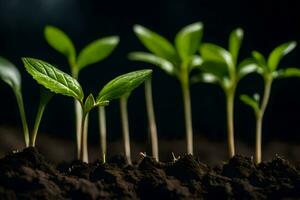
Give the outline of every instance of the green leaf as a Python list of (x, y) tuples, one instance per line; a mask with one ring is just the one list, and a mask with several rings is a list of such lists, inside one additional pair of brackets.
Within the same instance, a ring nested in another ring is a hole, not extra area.
[(217, 62), (213, 61), (204, 61), (200, 67), (198, 68), (207, 73), (209, 73), (215, 76), (220, 80), (222, 80), (227, 77), (228, 79), (229, 75), (227, 65), (224, 63)]
[(147, 79), (151, 77), (152, 71), (153, 70), (140, 70), (121, 75), (112, 80), (103, 87), (103, 88), (98, 95), (96, 99), (96, 103), (107, 101), (111, 101), (111, 100), (120, 98), (122, 96), (130, 93)]
[[(240, 100), (244, 103), (249, 106), (253, 109), (255, 113), (259, 112), (259, 95), (257, 94), (255, 94), (254, 97), (251, 97), (247, 95), (240, 95)], [(257, 98), (258, 96), (258, 100)]]
[(19, 70), (15, 67), (16, 66), (6, 59), (2, 57), (0, 57), (0, 79), (1, 79), (11, 87), (12, 87), (13, 90), (20, 90), (21, 88), (21, 76)]
[(86, 115), (89, 111), (90, 112), (91, 109), (95, 107), (96, 104), (94, 98), (92, 94), (90, 94), (86, 99), (84, 105), (84, 112)]
[(52, 26), (46, 26), (44, 30), (44, 35), (49, 45), (56, 50), (61, 53), (69, 59), (69, 62), (74, 63), (76, 62), (76, 53), (75, 48), (71, 40), (63, 31), (56, 27)]
[(213, 44), (207, 43), (206, 43), (202, 45), (201, 44), (200, 51), (201, 56), (205, 63), (206, 61), (210, 62), (219, 63), (227, 66), (227, 69), (229, 74), (234, 72), (235, 70), (232, 58), (229, 52), (223, 48)]
[(199, 48), (200, 44), (203, 34), (203, 25), (201, 22), (197, 22), (187, 26), (180, 30), (176, 36), (175, 41), (176, 48), (178, 52), (181, 59), (185, 62), (187, 62), (195, 53)]
[(160, 35), (140, 25), (135, 25), (134, 27), (134, 31), (137, 36), (139, 39), (148, 50), (156, 55), (166, 59), (174, 64), (178, 63), (178, 57), (175, 49), (172, 45), (167, 39)]
[(282, 44), (274, 49), (269, 56), (268, 61), (268, 66), (270, 70), (270, 71), (274, 71), (277, 68), (280, 61), (285, 55), (289, 53), (296, 47), (297, 43), (294, 41), (290, 41), (292, 42), (289, 42)]
[(44, 61), (32, 58), (22, 58), (22, 60), (27, 71), (37, 82), (53, 92), (67, 96), (73, 97), (81, 102), (82, 102), (84, 95), (81, 87), (77, 80), (71, 77), (71, 76), (56, 68), (50, 64)]
[(140, 61), (152, 64), (159, 67), (167, 73), (171, 75), (173, 75), (176, 73), (174, 65), (172, 63), (165, 59), (157, 56), (153, 54), (144, 52), (133, 52), (128, 55), (128, 56), (130, 60), (139, 61)]
[(112, 36), (108, 37), (102, 38), (92, 42), (85, 47), (80, 53), (78, 57), (77, 63), (79, 70), (89, 65), (93, 64), (102, 60), (109, 56), (116, 47), (119, 42), (119, 37), (115, 36)]
[(300, 77), (300, 69), (298, 68), (291, 68), (293, 67), (290, 68), (282, 69), (274, 72), (274, 78), (281, 78), (296, 77)]
[(259, 67), (255, 60), (250, 58), (243, 60), (238, 66), (238, 73), (239, 79), (240, 79), (248, 74), (255, 72), (257, 72), (259, 68)]
[(240, 49), (244, 34), (243, 30), (240, 28), (233, 30), (230, 35), (229, 40), (229, 52), (230, 52), (235, 63), (237, 63), (239, 51)]

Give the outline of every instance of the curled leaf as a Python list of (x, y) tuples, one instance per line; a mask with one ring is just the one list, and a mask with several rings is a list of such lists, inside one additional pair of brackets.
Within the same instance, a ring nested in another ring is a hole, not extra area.
[(244, 31), (240, 28), (236, 28), (238, 29), (233, 30), (230, 35), (229, 40), (229, 52), (230, 52), (235, 63), (237, 62), (239, 52), (243, 38), (244, 34)]
[(258, 113), (259, 111), (259, 95), (257, 94), (256, 93), (253, 97), (253, 98), (247, 95), (240, 95), (240, 100), (244, 103), (249, 106), (253, 109), (255, 113)]

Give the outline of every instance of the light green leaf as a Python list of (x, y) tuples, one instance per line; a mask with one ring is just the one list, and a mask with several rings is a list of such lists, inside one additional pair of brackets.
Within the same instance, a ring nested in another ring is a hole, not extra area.
[(92, 94), (90, 94), (86, 99), (84, 105), (84, 113), (87, 114), (90, 110), (94, 108), (96, 104), (95, 101), (95, 100)]
[(212, 74), (208, 73), (205, 73), (203, 72), (196, 75), (193, 75), (191, 78), (191, 82), (194, 83), (204, 82), (205, 83), (216, 83), (220, 82), (219, 78), (216, 76)]
[(44, 36), (46, 39), (49, 45), (56, 50), (61, 53), (68, 58), (71, 63), (75, 63), (76, 61), (76, 53), (75, 48), (71, 40), (63, 31), (56, 27), (52, 26), (46, 26), (44, 30)]
[(171, 62), (175, 64), (178, 63), (178, 57), (175, 49), (172, 45), (167, 39), (160, 35), (140, 25), (135, 25), (134, 27), (134, 31), (137, 36), (139, 39), (148, 50), (156, 55), (166, 59)]
[(192, 55), (193, 56), (195, 53), (199, 48), (200, 44), (203, 34), (203, 25), (201, 22), (197, 22), (187, 26), (180, 30), (176, 36), (175, 41), (176, 48), (178, 52), (180, 57), (184, 62), (188, 62), (188, 61)]
[(230, 35), (229, 40), (229, 51), (231, 54), (235, 64), (236, 63), (237, 63), (239, 51), (240, 49), (244, 34), (243, 30), (240, 28), (233, 30)]
[(239, 79), (240, 79), (248, 74), (255, 72), (257, 72), (259, 68), (260, 68), (256, 62), (256, 60), (250, 58), (243, 60), (238, 66), (238, 73)]
[(37, 82), (53, 92), (67, 96), (73, 97), (82, 102), (84, 95), (81, 87), (79, 83), (73, 78), (69, 75), (62, 71), (56, 68), (50, 64), (44, 61), (32, 58), (22, 58), (22, 60), (27, 71)]
[(119, 37), (115, 36), (112, 36), (108, 37), (102, 38), (92, 42), (85, 47), (80, 53), (78, 57), (77, 63), (79, 70), (89, 65), (93, 64), (102, 60), (109, 56), (116, 47), (119, 42)]
[[(256, 93), (254, 97), (251, 97), (247, 95), (240, 95), (240, 100), (244, 103), (249, 106), (253, 109), (255, 113), (259, 112), (259, 98), (258, 96), (260, 95), (257, 94)], [(257, 98), (258, 97), (258, 100)]]
[(6, 59), (2, 57), (0, 57), (0, 79), (1, 79), (11, 87), (12, 87), (13, 90), (20, 90), (21, 88), (21, 76), (19, 70), (15, 67), (16, 66)]
[(292, 42), (289, 42), (282, 44), (274, 49), (269, 56), (268, 61), (268, 66), (270, 70), (270, 71), (274, 71), (277, 68), (280, 61), (285, 55), (289, 53), (296, 47), (297, 43), (294, 41), (290, 41)]
[(153, 54), (144, 52), (133, 52), (128, 55), (128, 56), (130, 60), (139, 61), (149, 63), (159, 67), (167, 73), (171, 75), (174, 75), (176, 72), (174, 65), (172, 63), (165, 59), (157, 56)]
[(207, 73), (209, 73), (215, 76), (220, 80), (222, 80), (227, 77), (228, 79), (229, 75), (227, 65), (224, 63), (217, 62), (213, 61), (204, 61), (199, 69)]
[(207, 61), (212, 62), (219, 63), (227, 66), (229, 73), (233, 73), (235, 70), (232, 58), (229, 52), (223, 48), (214, 44), (208, 43), (204, 43), (206, 44), (201, 45), (200, 49), (200, 53), (202, 58), (204, 61), (205, 62)]
[(96, 99), (96, 103), (100, 102), (109, 101), (120, 98), (122, 96), (130, 93), (147, 79), (151, 77), (152, 71), (153, 70), (140, 70), (121, 75), (112, 80), (103, 87), (103, 88), (98, 95)]
[(293, 67), (290, 68), (282, 69), (274, 72), (274, 78), (281, 78), (296, 77), (300, 77), (300, 69), (298, 68), (291, 68)]

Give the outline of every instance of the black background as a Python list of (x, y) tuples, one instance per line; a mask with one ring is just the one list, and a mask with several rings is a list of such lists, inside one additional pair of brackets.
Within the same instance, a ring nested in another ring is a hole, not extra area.
[[(211, 42), (227, 47), (227, 39), (230, 31), (237, 27), (242, 27), (245, 31), (245, 37), (241, 52), (240, 59), (248, 57), (251, 51), (256, 49), (267, 55), (275, 46), (290, 40), (300, 41), (300, 7), (297, 1), (286, 0), (278, 2), (257, 0), (251, 1), (181, 0), (141, 1), (59, 0), (0, 0), (0, 54), (15, 63), (22, 72), (23, 84), (23, 91), (28, 117), (32, 125), (37, 106), (39, 94), (39, 87), (26, 73), (20, 60), (22, 56), (36, 57), (57, 65), (64, 71), (69, 72), (65, 58), (47, 45), (43, 37), (43, 27), (48, 24), (57, 26), (65, 31), (71, 37), (75, 44), (77, 52), (88, 43), (100, 37), (111, 35), (119, 35), (121, 39), (120, 44), (110, 57), (102, 62), (84, 69), (80, 75), (80, 81), (86, 94), (90, 92), (97, 93), (107, 81), (120, 74), (147, 67), (153, 67), (146, 64), (136, 63), (127, 60), (127, 53), (134, 50), (144, 50), (132, 31), (132, 25), (141, 24), (154, 30), (165, 36), (172, 41), (177, 31), (184, 26), (197, 21), (202, 21), (204, 25), (204, 41)], [(264, 123), (264, 136), (267, 141), (273, 138), (296, 142), (300, 140), (300, 79), (277, 80), (273, 85), (271, 97)], [(193, 113), (193, 126), (195, 134), (204, 136), (214, 140), (224, 140), (226, 132), (225, 109), (224, 94), (218, 86), (212, 85), (199, 84), (191, 86)], [(154, 84), (153, 89), (158, 129), (160, 137), (169, 138), (184, 137), (184, 127), (183, 112), (180, 87), (178, 81), (156, 68), (153, 77)], [(56, 95), (49, 105), (45, 113), (41, 127), (41, 131), (67, 138), (74, 138), (73, 99)], [(146, 140), (147, 124), (143, 93), (143, 89), (139, 88), (131, 97), (129, 103), (130, 126), (132, 138)], [(6, 84), (0, 82), (0, 125), (21, 126), (15, 99), (11, 90)], [(236, 137), (251, 142), (254, 137), (254, 117), (252, 111), (236, 99), (236, 110), (235, 115)], [(108, 132), (110, 140), (119, 138), (121, 134), (118, 102), (113, 102), (107, 109)], [(262, 89), (262, 81), (258, 75), (250, 75), (240, 82), (238, 89), (238, 94), (245, 93), (251, 94)], [(297, 58), (300, 53), (300, 48), (298, 47), (282, 61), (281, 67), (300, 67), (300, 62)], [(90, 138), (97, 138), (97, 112), (93, 111), (90, 118)]]

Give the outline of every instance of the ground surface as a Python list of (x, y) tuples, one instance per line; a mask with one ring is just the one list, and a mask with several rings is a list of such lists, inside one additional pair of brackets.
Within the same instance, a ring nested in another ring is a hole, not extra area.
[(225, 163), (216, 167), (211, 168), (200, 162), (195, 157), (188, 155), (182, 156), (178, 161), (165, 163), (158, 163), (149, 157), (141, 157), (137, 165), (130, 166), (126, 165), (122, 157), (114, 157), (106, 165), (99, 162), (87, 164), (76, 161), (69, 163), (63, 163), (56, 167), (48, 163), (40, 153), (34, 148), (28, 148), (20, 152), (10, 153), (0, 161), (0, 199), (93, 199), (190, 199), (285, 199), (283, 198), (295, 199), (300, 197), (300, 174), (299, 167), (291, 165), (285, 160), (279, 157), (275, 157), (272, 161), (255, 166), (250, 158), (240, 156), (236, 156)]

